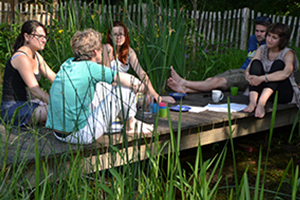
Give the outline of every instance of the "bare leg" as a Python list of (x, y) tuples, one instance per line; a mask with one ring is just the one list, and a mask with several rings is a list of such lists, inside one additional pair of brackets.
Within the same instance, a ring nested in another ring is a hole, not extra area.
[(150, 133), (154, 130), (154, 128), (153, 124), (148, 124), (138, 120), (135, 118), (133, 117), (127, 121), (126, 133), (129, 135), (133, 135), (135, 134), (139, 135), (143, 133), (145, 134), (149, 134)]
[(224, 90), (228, 89), (227, 84), (227, 80), (223, 77), (212, 77), (210, 78), (209, 78), (204, 81), (193, 81), (181, 80), (180, 83), (174, 80), (176, 79), (172, 78), (169, 78), (168, 81), (168, 86), (173, 90), (177, 92), (188, 93), (208, 92), (214, 89), (220, 89)]
[(252, 91), (249, 93), (249, 97), (250, 101), (248, 105), (243, 111), (249, 113), (253, 112), (256, 106), (256, 104), (258, 97), (258, 93), (256, 91)]
[(255, 117), (262, 118), (264, 117), (265, 113), (265, 107), (266, 103), (269, 98), (273, 93), (273, 90), (269, 88), (264, 88), (260, 97), (258, 101), (257, 108), (256, 106), (255, 113)]

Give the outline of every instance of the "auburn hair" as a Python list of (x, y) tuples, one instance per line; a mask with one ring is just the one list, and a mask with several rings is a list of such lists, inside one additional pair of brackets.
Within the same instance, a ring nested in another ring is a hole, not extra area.
[(120, 21), (114, 21), (111, 27), (108, 29), (106, 43), (110, 44), (114, 49), (115, 44), (114, 46), (113, 42), (112, 37), (114, 37), (112, 31), (113, 27), (119, 27), (117, 26), (123, 27), (125, 35), (125, 41), (124, 43), (116, 53), (118, 54), (118, 58), (117, 59), (125, 65), (127, 64), (128, 55), (129, 51), (130, 41), (128, 30), (124, 23)]

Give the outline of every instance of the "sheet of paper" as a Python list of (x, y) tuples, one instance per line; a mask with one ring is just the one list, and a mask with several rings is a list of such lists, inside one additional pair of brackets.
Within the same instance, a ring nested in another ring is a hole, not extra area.
[[(228, 112), (228, 107), (227, 103), (225, 104), (208, 104), (208, 105), (203, 108), (205, 108), (210, 111), (223, 112)], [(243, 110), (243, 109), (247, 107), (248, 106), (244, 104), (230, 103), (231, 112), (238, 112)]]
[(206, 110), (207, 110), (207, 108), (199, 106), (188, 106), (192, 108), (188, 111), (190, 112), (197, 113), (202, 112)]

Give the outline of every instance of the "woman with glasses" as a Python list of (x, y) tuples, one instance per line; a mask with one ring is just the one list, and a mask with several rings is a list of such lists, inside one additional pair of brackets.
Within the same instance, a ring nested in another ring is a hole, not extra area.
[[(149, 78), (146, 73), (141, 66), (139, 62), (136, 54), (134, 50), (130, 46), (130, 40), (128, 31), (127, 27), (123, 23), (119, 21), (114, 21), (112, 28), (108, 30), (107, 39), (107, 43), (106, 47), (108, 48), (109, 56), (111, 61), (110, 63), (110, 67), (115, 70), (122, 72), (127, 72), (131, 66), (141, 80), (147, 85), (148, 89), (148, 94), (152, 95), (157, 102), (163, 101), (169, 103), (175, 103), (175, 101), (172, 97), (168, 96), (164, 96), (160, 97), (158, 93), (154, 89)], [(116, 50), (113, 50), (115, 46)], [(116, 57), (114, 56), (116, 52)]]
[(278, 23), (270, 25), (267, 30), (266, 37), (266, 44), (259, 47), (247, 68), (244, 76), (249, 83), (249, 99), (250, 101), (248, 105), (244, 110), (244, 112), (255, 112), (255, 117), (263, 118), (265, 114), (265, 106), (267, 101), (274, 102), (275, 93), (278, 92), (278, 103), (296, 103), (299, 108), (300, 102), (300, 91), (295, 81), (294, 72), (298, 71), (299, 67), (299, 62), (296, 53), (287, 47), (291, 33), (288, 25)]
[(13, 52), (12, 56), (8, 61), (6, 65), (3, 80), (3, 84), (1, 108), (1, 116), (5, 123), (12, 123), (14, 120), (14, 125), (21, 126), (36, 122), (44, 124), (46, 122), (47, 112), (47, 107), (49, 96), (49, 94), (40, 88), (38, 82), (41, 78), (41, 75), (45, 76), (51, 83), (55, 78), (56, 74), (52, 71), (43, 58), (37, 51), (44, 49), (48, 38), (45, 26), (39, 22), (34, 20), (29, 20), (22, 25), (21, 32), (18, 36), (13, 48)]

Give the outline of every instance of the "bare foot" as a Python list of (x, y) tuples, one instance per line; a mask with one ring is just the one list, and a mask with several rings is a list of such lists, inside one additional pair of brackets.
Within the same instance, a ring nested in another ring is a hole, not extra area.
[(134, 118), (132, 119), (130, 119), (127, 127), (126, 132), (128, 135), (135, 135), (133, 134), (139, 135), (143, 133), (146, 134), (153, 133), (151, 132), (155, 129), (154, 128), (153, 124), (148, 124)]
[(177, 92), (184, 93), (186, 93), (183, 87), (177, 82), (172, 78), (169, 78), (167, 81), (167, 85), (173, 90)]
[(171, 75), (174, 81), (175, 80), (178, 84), (182, 85), (183, 78), (179, 76), (175, 70), (174, 70), (172, 66), (170, 67), (171, 69)]
[(255, 113), (255, 117), (259, 118), (263, 118), (265, 114), (265, 109), (263, 105), (259, 104), (256, 106)]
[(256, 106), (256, 105), (251, 103), (244, 109), (243, 110), (243, 111), (249, 113), (253, 112)]

